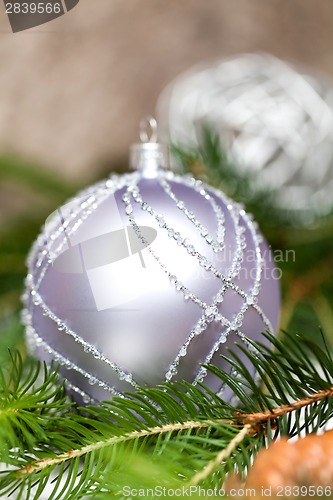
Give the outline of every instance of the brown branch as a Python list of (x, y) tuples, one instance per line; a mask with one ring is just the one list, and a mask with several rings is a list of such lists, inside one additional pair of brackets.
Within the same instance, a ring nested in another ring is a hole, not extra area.
[(244, 414), (240, 412), (236, 413), (237, 418), (244, 424), (250, 424), (254, 428), (259, 424), (267, 423), (269, 421), (273, 421), (277, 418), (284, 416), (284, 415), (300, 409), (322, 400), (333, 396), (333, 385), (328, 389), (319, 391), (305, 398), (286, 405), (281, 406), (273, 409), (262, 412), (253, 413), (249, 414)]

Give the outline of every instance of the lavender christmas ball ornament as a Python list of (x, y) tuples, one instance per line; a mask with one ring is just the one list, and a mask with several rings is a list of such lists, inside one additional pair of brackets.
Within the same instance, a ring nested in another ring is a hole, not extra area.
[(231, 391), (223, 388), (219, 379), (202, 367), (202, 363), (212, 362), (224, 369), (229, 369), (220, 356), (237, 341), (248, 347), (247, 338), (263, 341), (261, 331), (268, 329), (272, 331), (277, 327), (279, 308), (279, 276), (269, 249), (249, 214), (222, 193), (190, 177), (176, 175), (167, 169), (168, 153), (165, 146), (156, 142), (156, 122), (149, 118), (153, 136), (149, 139), (144, 128), (140, 131), (142, 143), (133, 145), (131, 151), (131, 165), (137, 169), (129, 174), (114, 176), (83, 191), (49, 217), (29, 256), (26, 284), (24, 319), (26, 326), (26, 337), (31, 352), (46, 362), (57, 360), (69, 391), (81, 402), (96, 402), (135, 388), (139, 385), (153, 386), (164, 381), (185, 379), (194, 383), (201, 381), (229, 402), (232, 397)]

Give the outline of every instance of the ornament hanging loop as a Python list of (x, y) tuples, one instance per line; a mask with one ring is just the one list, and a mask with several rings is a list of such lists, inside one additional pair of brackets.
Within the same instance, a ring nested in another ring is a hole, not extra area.
[(142, 143), (146, 143), (148, 142), (153, 143), (157, 143), (158, 131), (157, 123), (156, 119), (152, 116), (149, 115), (141, 119), (139, 127), (140, 129), (140, 139)]
[(157, 142), (157, 130), (158, 128), (156, 119), (151, 116), (147, 116), (140, 121), (139, 128), (139, 135), (141, 142), (132, 145), (130, 149), (130, 168), (141, 171), (142, 177), (151, 178), (157, 177), (159, 172), (163, 169), (169, 168), (169, 152), (167, 144)]

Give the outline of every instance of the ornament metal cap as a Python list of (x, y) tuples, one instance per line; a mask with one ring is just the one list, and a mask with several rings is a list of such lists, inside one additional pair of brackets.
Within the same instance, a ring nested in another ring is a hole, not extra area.
[[(159, 169), (165, 169), (169, 168), (169, 150), (167, 145), (157, 142), (157, 122), (155, 118), (151, 116), (147, 116), (140, 121), (140, 137), (141, 143), (132, 144), (130, 148), (130, 167), (133, 169), (139, 169), (144, 177), (155, 177)], [(149, 128), (150, 130), (150, 136), (149, 133)]]

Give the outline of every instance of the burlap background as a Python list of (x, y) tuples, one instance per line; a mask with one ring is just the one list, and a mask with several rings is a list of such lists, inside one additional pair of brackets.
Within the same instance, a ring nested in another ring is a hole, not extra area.
[(333, 0), (81, 0), (75, 8), (64, 16), (40, 27), (16, 34), (12, 34), (2, 5), (0, 23), (0, 151), (12, 152), (59, 171), (72, 178), (93, 178), (98, 171), (125, 161), (129, 143), (136, 138), (138, 121), (143, 115), (154, 111), (156, 99), (163, 87), (178, 74), (197, 62), (240, 52), (263, 50), (298, 63), (333, 74)]

